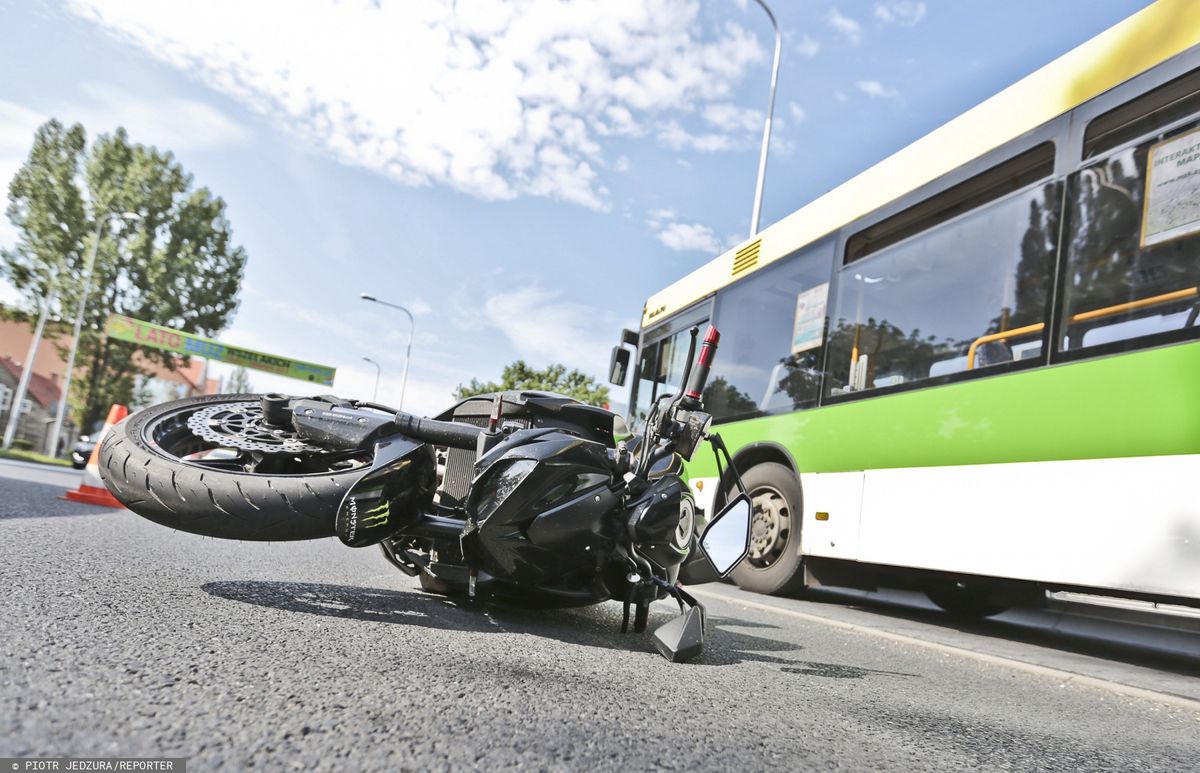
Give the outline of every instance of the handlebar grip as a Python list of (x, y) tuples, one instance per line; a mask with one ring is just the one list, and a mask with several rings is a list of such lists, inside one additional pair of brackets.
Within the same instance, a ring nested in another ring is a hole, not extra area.
[(423, 419), (413, 415), (401, 412), (396, 414), (394, 421), (401, 433), (412, 438), (440, 445), (469, 450), (475, 450), (479, 435), (484, 432), (484, 428), (456, 422), (446, 422), (430, 419)]
[(706, 385), (712, 363), (718, 347), (720, 336), (718, 329), (710, 324), (706, 332), (697, 361), (685, 393), (685, 397), (690, 400), (699, 401)]

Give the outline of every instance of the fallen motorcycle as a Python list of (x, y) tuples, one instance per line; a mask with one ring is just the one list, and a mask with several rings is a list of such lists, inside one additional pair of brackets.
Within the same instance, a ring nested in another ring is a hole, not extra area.
[[(705, 611), (684, 585), (724, 578), (748, 554), (751, 504), (730, 457), (700, 402), (720, 334), (710, 326), (695, 363), (698, 329), (693, 330), (680, 392), (657, 398), (640, 434), (622, 439), (624, 424), (614, 413), (546, 392), (502, 392), (468, 398), (430, 420), (379, 405), (327, 396), (300, 398), (281, 395), (223, 395), (192, 398), (143, 409), (114, 427), (100, 446), (100, 472), (109, 490), (129, 509), (157, 523), (200, 535), (241, 540), (299, 540), (336, 536), (349, 547), (380, 545), (387, 560), (430, 592), (524, 604), (580, 606), (616, 599), (624, 602), (623, 631), (628, 629), (631, 607), (635, 632), (645, 631), (651, 601), (673, 599), (682, 613), (654, 632), (656, 649), (673, 662), (691, 659), (702, 651)], [(706, 439), (738, 494), (711, 520), (698, 511), (679, 470)]]

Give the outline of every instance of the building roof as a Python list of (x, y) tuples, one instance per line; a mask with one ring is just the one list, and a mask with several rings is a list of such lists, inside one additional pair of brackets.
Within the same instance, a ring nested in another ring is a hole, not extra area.
[[(35, 372), (31, 376), (27, 391), (28, 396), (44, 408), (48, 410), (61, 399), (61, 391), (56, 378), (49, 378)], [(9, 356), (0, 357), (0, 367), (4, 368), (15, 380), (19, 381), (23, 368), (15, 362)]]

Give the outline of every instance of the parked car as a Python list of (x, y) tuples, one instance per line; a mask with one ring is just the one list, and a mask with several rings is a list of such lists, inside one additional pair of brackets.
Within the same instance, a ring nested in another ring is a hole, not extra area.
[(85, 468), (95, 447), (96, 443), (87, 435), (82, 435), (79, 439), (73, 446), (71, 452), (71, 460), (73, 468), (77, 469), (81, 469)]

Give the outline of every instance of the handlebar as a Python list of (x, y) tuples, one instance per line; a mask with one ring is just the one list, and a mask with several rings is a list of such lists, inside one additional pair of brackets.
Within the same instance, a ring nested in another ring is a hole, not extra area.
[(403, 435), (438, 445), (468, 450), (476, 450), (478, 437), (484, 432), (484, 428), (456, 422), (446, 422), (430, 419), (424, 419), (407, 413), (397, 412), (393, 421)]
[(716, 326), (710, 325), (706, 332), (696, 364), (693, 370), (684, 396), (690, 401), (699, 401), (702, 396), (718, 346), (720, 338), (720, 334)]

